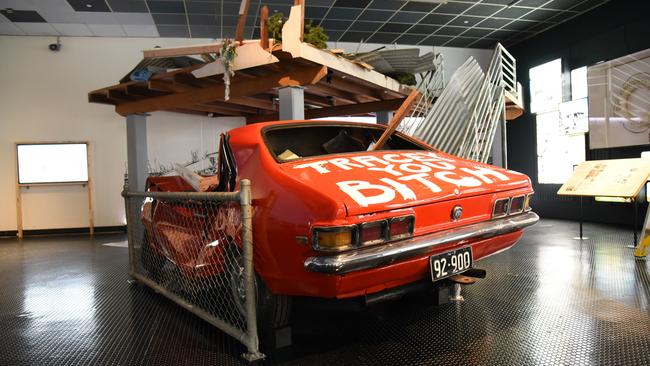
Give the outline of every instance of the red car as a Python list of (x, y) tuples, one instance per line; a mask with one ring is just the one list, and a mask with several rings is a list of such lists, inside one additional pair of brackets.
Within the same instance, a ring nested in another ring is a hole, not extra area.
[[(277, 326), (287, 322), (292, 296), (342, 299), (371, 296), (397, 290), (415, 282), (438, 281), (472, 268), (475, 262), (511, 247), (522, 237), (523, 229), (537, 222), (538, 216), (530, 211), (529, 202), (533, 192), (529, 177), (516, 172), (455, 157), (436, 150), (421, 141), (395, 132), (381, 150), (369, 152), (369, 146), (379, 139), (385, 127), (380, 125), (329, 121), (287, 121), (255, 124), (234, 129), (221, 137), (218, 191), (236, 191), (240, 179), (246, 178), (252, 181), (254, 266), (257, 275), (258, 305), (263, 313), (273, 314), (271, 322)], [(171, 236), (167, 232), (181, 230), (165, 218), (174, 216), (187, 218), (186, 224), (198, 228), (207, 225), (217, 225), (238, 241), (238, 216), (223, 217), (225, 210), (194, 212), (186, 207), (150, 202), (143, 206), (142, 218), (147, 231), (149, 252), (167, 258), (187, 277), (200, 278), (221, 275), (225, 265), (223, 253), (206, 244), (209, 240), (188, 236)], [(148, 181), (149, 191), (187, 191), (192, 189), (180, 177), (151, 177)], [(235, 277), (231, 283), (235, 293), (240, 285)]]

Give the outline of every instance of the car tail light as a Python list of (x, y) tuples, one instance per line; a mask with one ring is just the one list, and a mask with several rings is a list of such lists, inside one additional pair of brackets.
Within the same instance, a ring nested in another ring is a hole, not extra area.
[(359, 233), (359, 241), (362, 246), (367, 245), (377, 244), (386, 241), (388, 236), (388, 223), (384, 220), (379, 221), (360, 224)]
[(533, 193), (526, 195), (525, 201), (524, 204), (524, 211), (529, 211), (532, 209), (530, 205), (530, 202), (532, 198), (533, 194)]
[(510, 203), (509, 214), (517, 214), (523, 212), (524, 208), (524, 204), (525, 196), (521, 196), (513, 197)]
[(356, 245), (358, 233), (356, 224), (351, 226), (332, 227), (324, 228), (315, 228), (313, 231), (313, 247), (315, 250), (326, 251), (340, 251), (349, 249)]
[(390, 240), (402, 239), (403, 238), (410, 237), (413, 235), (414, 227), (414, 216), (404, 216), (402, 217), (397, 217), (390, 220), (389, 228)]
[(505, 199), (500, 199), (495, 202), (493, 210), (493, 214), (492, 217), (495, 218), (503, 217), (507, 215), (508, 213), (510, 198), (503, 198)]

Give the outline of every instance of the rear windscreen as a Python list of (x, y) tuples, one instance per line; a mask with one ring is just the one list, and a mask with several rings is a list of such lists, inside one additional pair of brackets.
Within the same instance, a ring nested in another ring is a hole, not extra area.
[[(331, 125), (317, 125), (281, 126), (269, 128), (264, 131), (264, 138), (269, 149), (278, 161), (289, 161), (307, 157), (350, 152), (358, 152), (367, 151), (379, 138), (383, 132), (384, 128), (364, 125), (355, 126), (347, 124), (343, 125), (329, 124)], [(405, 138), (395, 132), (381, 150), (425, 150), (425, 147)]]

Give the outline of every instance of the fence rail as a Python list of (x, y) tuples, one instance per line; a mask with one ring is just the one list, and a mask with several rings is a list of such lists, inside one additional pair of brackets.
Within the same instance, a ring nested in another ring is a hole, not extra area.
[(246, 346), (247, 352), (242, 355), (248, 362), (265, 358), (259, 349), (253, 261), (251, 193), (249, 180), (241, 180), (239, 192), (200, 193), (196, 192), (131, 192), (125, 187), (123, 194), (127, 218), (130, 276), (233, 337)]

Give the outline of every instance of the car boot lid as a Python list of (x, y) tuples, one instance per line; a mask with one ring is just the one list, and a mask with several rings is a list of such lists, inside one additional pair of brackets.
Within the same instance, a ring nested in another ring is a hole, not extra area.
[(356, 215), (408, 207), (452, 199), (522, 188), (530, 185), (528, 177), (523, 174), (497, 167), (457, 158), (440, 152), (426, 151), (369, 151), (314, 157), (280, 164), (281, 169), (292, 178), (314, 188), (332, 199), (345, 204), (349, 215)]

